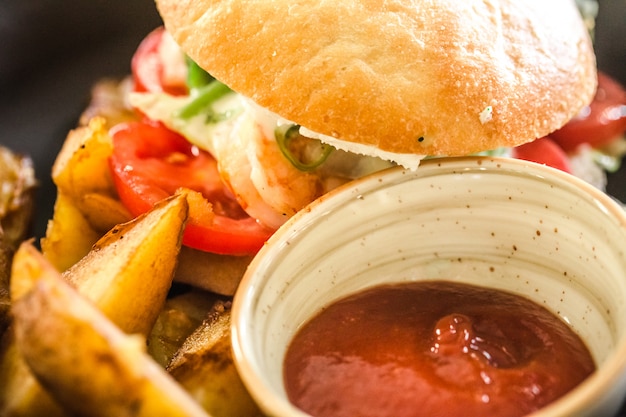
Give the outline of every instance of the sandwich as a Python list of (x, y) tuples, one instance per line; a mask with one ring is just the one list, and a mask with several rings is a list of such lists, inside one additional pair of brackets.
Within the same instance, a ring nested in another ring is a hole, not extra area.
[[(390, 2), (262, 1), (156, 0), (164, 25), (148, 35), (132, 58), (132, 79), (116, 87), (116, 99), (91, 106), (82, 117), (84, 125), (95, 116), (116, 114), (106, 123), (113, 144), (109, 167), (118, 198), (131, 216), (139, 215), (181, 187), (197, 191), (183, 240), (187, 250), (182, 255), (176, 279), (224, 294), (232, 294), (250, 258), (285, 221), (319, 197), (349, 181), (397, 165), (415, 171), (423, 158), (490, 153), (514, 154), (522, 145), (542, 142), (588, 108), (597, 91), (598, 78), (591, 36), (573, 0), (469, 2)], [(215, 271), (204, 272), (206, 265), (221, 264), (229, 259), (225, 281), (215, 284)]]
[(422, 157), (436, 155), (464, 155), (505, 146), (515, 146), (546, 135), (562, 126), (592, 99), (596, 86), (595, 63), (591, 42), (575, 5), (570, 1), (544, 3), (501, 1), (491, 4), (472, 2), (379, 2), (336, 4), (316, 1), (300, 2), (244, 2), (174, 1), (158, 0), (157, 4), (167, 30), (190, 58), (214, 77), (260, 106), (304, 128), (304, 132), (340, 149), (389, 159), (415, 169)]

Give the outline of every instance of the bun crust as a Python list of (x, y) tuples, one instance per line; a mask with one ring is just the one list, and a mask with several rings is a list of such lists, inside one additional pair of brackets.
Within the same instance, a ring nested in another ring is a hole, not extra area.
[(190, 57), (220, 81), (264, 107), (315, 132), (344, 141), (368, 145), (387, 152), (426, 155), (462, 155), (504, 146), (515, 146), (546, 135), (562, 126), (592, 100), (596, 86), (596, 64), (591, 41), (573, 0), (444, 0), (440, 1), (378, 0), (350, 1), (308, 0), (247, 1), (227, 0), (157, 0), (157, 6), (167, 29)]

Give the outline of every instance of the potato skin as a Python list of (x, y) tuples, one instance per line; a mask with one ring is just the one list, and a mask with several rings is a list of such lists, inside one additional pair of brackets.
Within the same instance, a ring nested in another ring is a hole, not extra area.
[(261, 417), (262, 413), (249, 394), (237, 371), (232, 354), (231, 335), (230, 327), (231, 319), (230, 302), (216, 304), (203, 322), (188, 338), (172, 359), (167, 368), (170, 374), (214, 417)]
[(30, 231), (35, 201), (35, 193), (37, 185), (33, 163), (30, 157), (16, 154), (6, 147), (0, 146), (0, 182), (2, 186), (0, 190), (0, 227), (3, 231), (2, 240), (8, 245), (10, 249), (15, 250), (21, 241), (25, 239)]
[(96, 417), (118, 416), (123, 417), (165, 415), (176, 417), (209, 417), (199, 405), (155, 362), (145, 353), (145, 338), (136, 334), (126, 334), (103, 314), (93, 303), (78, 292), (32, 247), (22, 246), (16, 254), (13, 273), (22, 275), (20, 279), (25, 285), (13, 305), (16, 344), (29, 367), (49, 393), (73, 415)]
[(25, 239), (30, 231), (34, 208), (35, 193), (37, 184), (32, 160), (28, 157), (16, 154), (6, 147), (0, 146), (0, 206), (0, 337), (4, 333), (10, 322), (10, 307), (9, 286), (10, 270), (13, 253), (21, 241)]
[(11, 254), (9, 249), (2, 237), (2, 233), (0, 230), (0, 338), (10, 323), (10, 305), (9, 286), (9, 282), (11, 263)]

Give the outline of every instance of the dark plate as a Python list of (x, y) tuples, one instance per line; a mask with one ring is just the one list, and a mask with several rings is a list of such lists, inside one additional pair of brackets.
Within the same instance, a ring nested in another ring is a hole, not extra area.
[[(51, 166), (69, 130), (74, 126), (81, 111), (87, 103), (91, 86), (100, 78), (123, 76), (130, 71), (130, 59), (137, 45), (148, 32), (161, 23), (152, 0), (1, 0), (0, 5), (0, 144), (32, 156), (41, 185), (38, 194), (37, 217), (34, 224), (34, 236), (40, 239), (45, 233), (46, 220), (51, 216), (55, 193), (50, 177)], [(622, 0), (600, 0), (600, 14), (597, 21), (596, 48), (598, 67), (626, 85), (626, 2)], [(609, 176), (608, 193), (626, 202), (626, 166), (616, 173)]]

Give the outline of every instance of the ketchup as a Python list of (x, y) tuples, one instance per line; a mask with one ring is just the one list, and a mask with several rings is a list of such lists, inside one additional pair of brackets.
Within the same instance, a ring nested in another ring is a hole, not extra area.
[(543, 307), (522, 297), (501, 291), (445, 281), (436, 281), (379, 286), (348, 297), (333, 304), (303, 326), (288, 348), (284, 366), (284, 377), (288, 397), (296, 406), (316, 417), (333, 416), (395, 416), (522, 416), (537, 410), (568, 392), (594, 371), (595, 365), (585, 344), (564, 322)]

